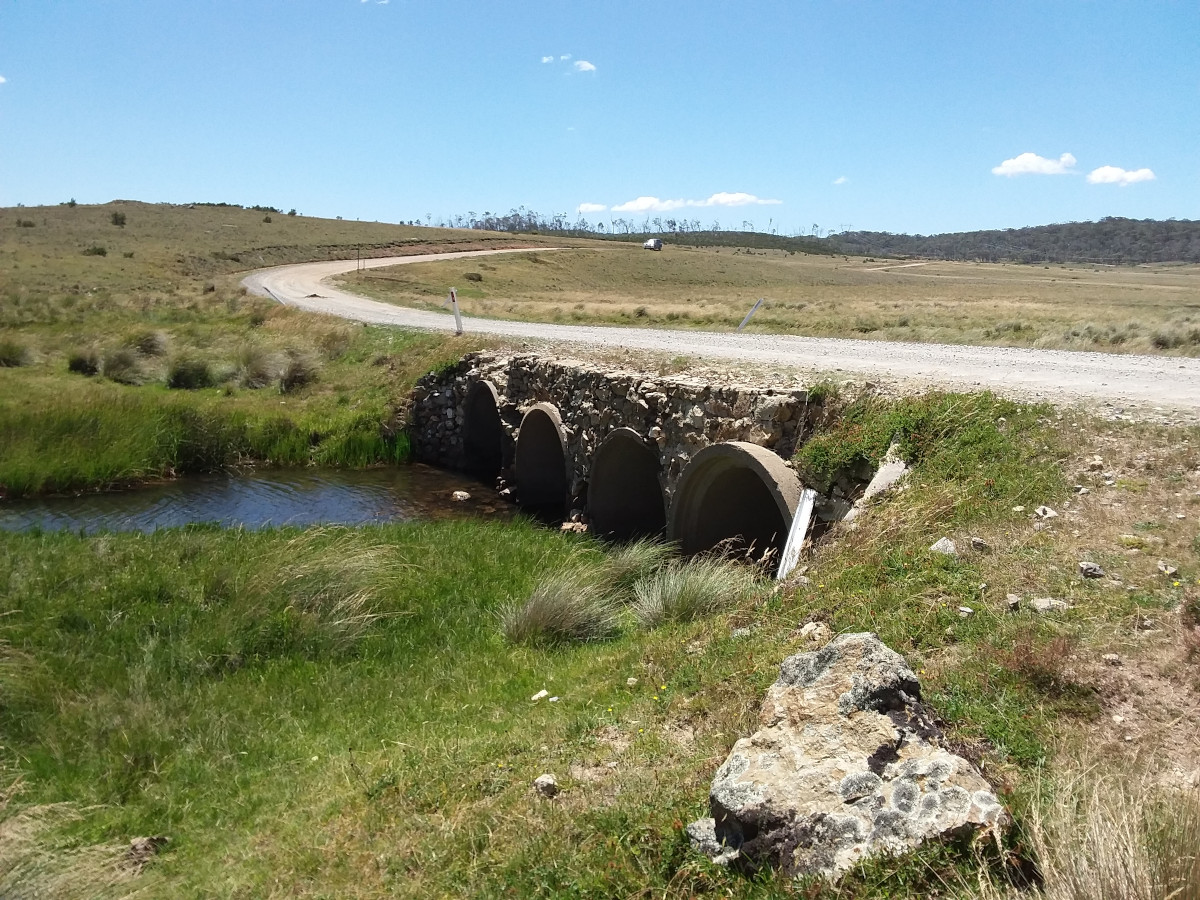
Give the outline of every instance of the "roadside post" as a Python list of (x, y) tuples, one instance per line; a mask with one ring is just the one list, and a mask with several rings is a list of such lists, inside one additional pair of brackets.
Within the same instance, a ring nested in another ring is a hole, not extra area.
[(816, 497), (816, 491), (812, 489), (804, 489), (789, 532), (776, 577), (780, 581), (784, 580), (796, 566), (812, 518)]
[(737, 329), (740, 333), (754, 314), (765, 301), (765, 298), (760, 298), (747, 314)]
[(456, 327), (456, 335), (462, 336), (463, 330), (460, 312), (457, 300), (457, 295), (456, 288), (451, 288), (446, 301), (442, 304), (443, 308), (448, 304), (450, 305), (454, 315)]

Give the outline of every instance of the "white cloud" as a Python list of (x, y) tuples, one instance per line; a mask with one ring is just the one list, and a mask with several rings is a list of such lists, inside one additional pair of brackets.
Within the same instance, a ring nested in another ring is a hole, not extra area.
[(543, 64), (548, 63), (552, 63), (556, 57), (553, 56), (542, 56), (541, 61)]
[(771, 205), (782, 204), (781, 200), (760, 198), (751, 194), (740, 192), (718, 192), (703, 200), (670, 199), (666, 200), (651, 196), (643, 196), (612, 207), (612, 211), (637, 213), (646, 212), (668, 212), (683, 208), (732, 207), (752, 205)]
[(846, 183), (849, 181), (848, 177), (843, 175), (836, 178), (833, 182), (834, 185), (841, 185)]
[(571, 54), (563, 54), (559, 56), (560, 61), (566, 61), (572, 59)]
[(0, 84), (4, 84), (7, 80), (4, 76), (0, 75)]
[(1128, 170), (1114, 166), (1102, 166), (1089, 173), (1087, 177), (1088, 184), (1116, 184), (1123, 186), (1139, 182), (1155, 180), (1156, 176), (1150, 168), (1144, 168), (1133, 170)]
[(584, 202), (577, 207), (577, 212), (583, 214), (601, 212), (606, 210), (607, 206), (603, 204)]
[(1049, 159), (1030, 152), (1026, 152), (1005, 161), (991, 170), (994, 175), (1010, 177), (1026, 174), (1059, 175), (1064, 174), (1070, 174), (1077, 161), (1071, 153), (1063, 153), (1058, 160)]
[(584, 60), (576, 60), (573, 65), (575, 70), (581, 72), (592, 72), (596, 71), (596, 66), (588, 61)]
[(686, 200), (670, 200), (666, 201), (650, 196), (643, 196), (612, 207), (613, 212), (668, 212), (686, 206)]

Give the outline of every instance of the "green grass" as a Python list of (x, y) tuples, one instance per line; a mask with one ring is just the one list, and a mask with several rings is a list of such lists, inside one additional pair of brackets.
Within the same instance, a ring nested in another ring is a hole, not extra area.
[[(691, 662), (673, 674), (641, 658), (646, 651), (685, 658), (676, 632), (646, 644), (623, 637), (594, 652), (510, 650), (496, 633), (495, 612), (505, 601), (528, 594), (539, 573), (577, 555), (577, 541), (533, 526), (467, 523), (340, 530), (243, 532), (198, 528), (141, 535), (4, 535), (0, 578), (11, 587), (4, 604), (4, 758), (24, 777), (24, 804), (69, 803), (77, 818), (58, 833), (79, 847), (119, 843), (136, 834), (167, 834), (172, 844), (146, 877), (174, 896), (257, 895), (286, 882), (288, 892), (498, 895), (511, 886), (523, 897), (570, 889), (584, 897), (669, 881), (689, 858), (676, 819), (699, 813), (704, 793), (699, 757), (713, 752), (679, 748), (664, 737), (663, 726), (683, 713), (683, 701), (706, 681), (725, 677)], [(569, 797), (582, 800), (594, 786), (569, 768), (616, 757), (596, 736), (610, 727), (630, 736), (621, 783), (641, 790), (618, 804), (541, 804), (529, 794), (529, 782), (544, 769), (559, 771)], [(733, 664), (741, 651), (726, 639), (707, 658)], [(561, 703), (532, 705), (528, 698), (544, 686), (562, 695)], [(696, 879), (729, 883), (732, 875), (696, 873)], [(643, 677), (644, 690), (625, 685), (632, 672)]]
[[(1146, 579), (1137, 593), (1081, 582), (1072, 573), (1077, 554), (1069, 528), (1033, 530), (1029, 516), (1011, 508), (1034, 499), (1067, 508), (1069, 454), (1108, 437), (1138, 458), (1149, 488), (1129, 498), (1129, 522), (1151, 521), (1178, 473), (1195, 470), (1198, 441), (1179, 448), (1152, 430), (1106, 427), (986, 396), (933, 395), (895, 405), (876, 402), (842, 433), (849, 446), (867, 447), (852, 434), (883, 434), (892, 422), (920, 422), (932, 437), (913, 446), (911, 483), (806, 560), (808, 581), (793, 592), (745, 595), (647, 631), (623, 622), (600, 641), (510, 644), (498, 628), (500, 611), (528, 600), (546, 574), (584, 566), (623, 593), (674, 564), (653, 544), (610, 552), (585, 537), (550, 532), (526, 523), (461, 522), (348, 529), (248, 532), (195, 528), (141, 535), (0, 534), (0, 729), (5, 777), (18, 782), (0, 816), (39, 836), (15, 847), (0, 836), (0, 853), (53, 860), (99, 858), (136, 835), (167, 834), (172, 842), (135, 883), (150, 893), (175, 896), (572, 896), (732, 894), (751, 897), (921, 897), (943, 884), (971, 883), (976, 862), (968, 847), (933, 845), (902, 859), (873, 861), (834, 889), (718, 870), (689, 851), (682, 826), (705, 812), (709, 779), (735, 739), (754, 731), (762, 698), (805, 621), (824, 620), (835, 632), (873, 630), (909, 660), (954, 746), (981, 760), (1019, 820), (1031, 813), (1061, 736), (1101, 723), (1098, 696), (1080, 676), (1079, 661), (1099, 651), (1136, 616), (1161, 617), (1195, 591)], [(1008, 592), (1068, 597), (1076, 608), (1060, 617), (1007, 612)], [(950, 559), (927, 551), (941, 535), (982, 535), (995, 549)], [(1197, 565), (1188, 532), (1165, 546), (1191, 580)], [(538, 799), (529, 786), (543, 772), (555, 772), (563, 791), (553, 803)], [(1114, 542), (1112, 566), (1141, 564)], [(530, 700), (543, 689), (560, 701)], [(1114, 538), (1133, 525), (1113, 521)]]
[[(325, 366), (319, 381), (281, 393), (278, 388), (247, 389), (232, 381), (222, 386), (181, 391), (151, 380), (137, 387), (42, 366), (0, 371), (0, 382), (5, 389), (0, 405), (0, 495), (15, 496), (41, 492), (97, 488), (249, 464), (359, 466), (407, 459), (408, 438), (394, 418), (394, 408), (419, 371), (459, 350), (442, 337), (357, 328), (346, 351)], [(62, 389), (68, 377), (70, 390)]]
[[(0, 494), (11, 496), (38, 491), (92, 489), (204, 469), (252, 463), (362, 465), (402, 459), (406, 451), (394, 413), (417, 376), (480, 344), (355, 325), (286, 309), (271, 301), (248, 296), (237, 282), (246, 269), (285, 262), (512, 245), (507, 236), (286, 216), (264, 223), (261, 211), (217, 206), (186, 207), (121, 202), (99, 206), (38, 207), (20, 211), (32, 228), (6, 220), (0, 249)], [(98, 245), (112, 252), (84, 255)]]

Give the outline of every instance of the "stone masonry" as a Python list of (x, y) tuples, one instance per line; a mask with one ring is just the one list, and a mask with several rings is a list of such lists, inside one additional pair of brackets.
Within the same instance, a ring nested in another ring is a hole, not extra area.
[(615, 428), (626, 427), (635, 430), (659, 456), (664, 497), (670, 502), (677, 480), (693, 454), (715, 442), (744, 441), (766, 447), (786, 460), (810, 434), (821, 408), (804, 389), (777, 390), (767, 385), (683, 376), (655, 376), (555, 357), (479, 353), (467, 355), (455, 365), (423, 377), (414, 389), (411, 419), (416, 459), (449, 468), (462, 468), (464, 405), (469, 389), (484, 379), (497, 389), (500, 418), (513, 447), (524, 412), (538, 402), (552, 403), (562, 415), (569, 475), (568, 489), (573, 507), (584, 508), (591, 461), (598, 445)]

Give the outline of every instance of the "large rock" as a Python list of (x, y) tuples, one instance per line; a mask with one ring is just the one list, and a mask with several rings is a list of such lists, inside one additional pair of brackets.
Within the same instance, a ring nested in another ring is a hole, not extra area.
[(870, 633), (840, 635), (820, 650), (791, 656), (783, 662), (779, 679), (769, 689), (762, 708), (760, 731), (737, 742), (714, 778), (710, 794), (711, 817), (688, 826), (694, 846), (718, 862), (754, 868), (767, 863), (793, 875), (820, 874), (835, 878), (867, 855), (908, 851), (927, 839), (980, 831), (997, 833), (1007, 816), (989, 785), (970, 763), (939, 746), (940, 734), (920, 699), (920, 684), (905, 660)]

